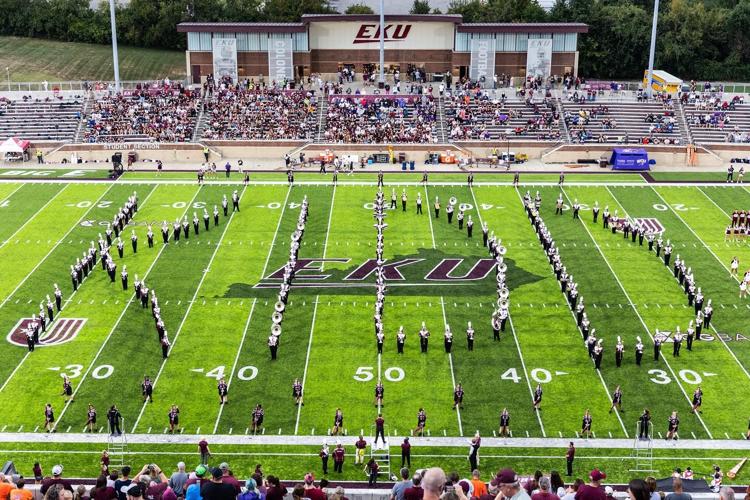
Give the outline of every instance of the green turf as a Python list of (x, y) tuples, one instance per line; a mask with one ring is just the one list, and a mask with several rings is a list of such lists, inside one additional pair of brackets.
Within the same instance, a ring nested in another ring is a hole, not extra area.
[[(347, 433), (370, 435), (378, 408), (373, 405), (373, 388), (379, 376), (386, 387), (383, 411), (390, 436), (405, 436), (416, 424), (416, 411), (424, 407), (431, 436), (492, 435), (503, 407), (509, 408), (514, 436), (575, 438), (583, 411), (591, 409), (596, 437), (632, 437), (639, 412), (646, 406), (652, 411), (655, 433), (664, 433), (670, 411), (681, 412), (681, 439), (703, 438), (738, 439), (744, 434), (750, 405), (744, 395), (750, 389), (747, 299), (738, 299), (738, 284), (726, 269), (736, 254), (744, 271), (750, 261), (746, 243), (724, 242), (724, 229), (733, 210), (750, 206), (750, 192), (740, 187), (567, 186), (562, 193), (568, 206), (575, 199), (584, 204), (581, 221), (553, 214), (558, 186), (540, 186), (543, 217), (556, 240), (568, 271), (576, 277), (593, 326), (604, 340), (605, 354), (601, 372), (595, 372), (572, 317), (519, 198), (528, 187), (477, 185), (469, 190), (460, 174), (430, 177), (454, 185), (395, 186), (398, 208), (386, 212), (385, 257), (390, 260), (413, 258), (418, 261), (400, 268), (404, 279), (390, 281), (384, 313), (386, 340), (383, 354), (378, 357), (373, 332), (373, 277), (353, 288), (341, 284), (359, 265), (375, 256), (372, 204), (376, 186), (284, 185), (225, 186), (218, 184), (122, 184), (0, 184), (0, 324), (7, 334), (19, 319), (38, 311), (38, 304), (57, 281), (67, 300), (61, 316), (88, 320), (74, 341), (32, 352), (4, 341), (0, 346), (0, 429), (40, 432), (44, 403), (53, 402), (60, 432), (82, 432), (87, 402), (98, 407), (101, 425), (108, 405), (119, 404), (128, 432), (164, 434), (170, 404), (179, 404), (185, 433), (245, 435), (253, 405), (261, 402), (266, 409), (265, 434), (325, 436), (337, 407), (343, 409)], [(699, 284), (716, 309), (710, 339), (674, 358), (669, 343), (663, 347), (664, 360), (653, 361), (650, 336), (655, 330), (685, 329), (694, 316), (670, 269), (645, 248), (592, 223), (590, 207), (595, 202), (631, 217), (657, 217), (680, 255), (692, 266)], [(73, 296), (68, 269), (135, 189), (142, 203), (132, 226), (141, 241), (135, 255), (128, 244), (117, 271), (127, 264), (132, 283), (137, 274), (157, 291), (173, 350), (163, 362), (151, 316), (98, 267)], [(326, 274), (336, 287), (293, 287), (285, 314), (279, 360), (271, 362), (266, 345), (277, 289), (255, 286), (285, 263), (303, 197), (310, 202), (310, 213), (300, 252), (300, 259), (336, 259), (302, 271), (294, 283), (310, 283), (309, 274)], [(512, 320), (498, 342), (493, 341), (488, 317), (496, 300), (494, 274), (473, 282), (424, 280), (442, 258), (461, 259), (452, 276), (461, 276), (488, 253), (481, 243), (483, 220), (505, 244)], [(185, 240), (161, 244), (160, 222), (211, 209), (235, 188), (242, 196), (242, 211)], [(454, 196), (475, 222), (473, 239), (446, 220), (445, 205)], [(139, 386), (144, 375), (158, 377), (153, 404), (143, 404)], [(689, 399), (699, 380), (705, 393), (702, 416), (690, 415)], [(609, 414), (609, 396), (617, 385), (623, 386), (625, 414)], [(305, 406), (296, 408), (290, 395), (293, 378), (305, 379)], [(72, 376), (76, 400), (67, 405), (61, 396), (61, 372)], [(222, 375), (230, 382), (230, 404), (220, 407), (215, 386)], [(423, 320), (432, 334), (428, 354), (419, 353), (417, 333)], [(543, 411), (531, 411), (531, 391), (538, 382), (544, 386)], [(453, 382), (462, 382), (466, 392), (464, 408), (452, 409)], [(620, 335), (627, 346), (623, 367), (615, 367), (613, 346)], [(632, 348), (638, 335), (646, 345), (643, 366), (635, 366)], [(444, 323), (450, 324), (455, 339), (451, 357), (443, 349)], [(396, 354), (395, 334), (402, 324), (407, 334), (405, 354)], [(468, 352), (464, 333), (470, 320), (476, 332), (475, 351)], [(146, 223), (154, 224), (156, 248), (146, 247)], [(281, 470), (298, 471), (291, 460), (278, 462)], [(424, 215), (415, 214), (416, 195), (422, 196)], [(439, 219), (432, 210), (436, 196), (443, 204)], [(256, 174), (260, 179), (283, 178), (283, 174)], [(406, 212), (400, 206), (402, 189), (408, 197)], [(387, 174), (386, 183), (401, 179)]]
[[(11, 82), (30, 82), (46, 80), (50, 82), (90, 80), (95, 81), (100, 80), (109, 81), (113, 80), (112, 52), (110, 45), (100, 45), (4, 36), (0, 38), (0, 66), (9, 68)], [(128, 47), (119, 45), (119, 61), (120, 77), (124, 80), (141, 80), (162, 79), (166, 77), (177, 79), (185, 77), (185, 61), (183, 52)]]
[(690, 182), (704, 182), (708, 181), (713, 182), (724, 182), (726, 179), (726, 174), (722, 172), (686, 172), (650, 172), (651, 177), (658, 181), (665, 182), (673, 181)]

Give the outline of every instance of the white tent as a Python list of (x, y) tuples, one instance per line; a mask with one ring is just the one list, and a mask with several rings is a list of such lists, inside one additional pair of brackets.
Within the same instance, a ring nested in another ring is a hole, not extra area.
[(29, 141), (24, 140), (20, 140), (16, 138), (9, 138), (0, 145), (0, 153), (15, 153), (22, 154), (29, 146)]

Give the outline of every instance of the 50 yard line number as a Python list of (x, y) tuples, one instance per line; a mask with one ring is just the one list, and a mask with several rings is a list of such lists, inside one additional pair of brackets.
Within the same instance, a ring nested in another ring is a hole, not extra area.
[[(370, 366), (359, 366), (357, 369), (353, 378), (360, 382), (367, 382), (374, 379), (374, 367)], [(383, 373), (386, 380), (390, 382), (399, 382), (405, 379), (405, 373), (403, 369), (399, 367), (390, 367), (385, 369)]]

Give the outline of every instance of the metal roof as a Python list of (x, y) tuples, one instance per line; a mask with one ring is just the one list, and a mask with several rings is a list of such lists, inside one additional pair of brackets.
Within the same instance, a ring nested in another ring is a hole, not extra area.
[(504, 32), (509, 33), (588, 33), (588, 25), (583, 23), (462, 23), (457, 26), (457, 32), (488, 33)]
[[(311, 22), (340, 21), (379, 22), (379, 14), (374, 14), (304, 14), (302, 17), (302, 22), (308, 24)], [(461, 14), (437, 14), (413, 15), (385, 14), (385, 22), (394, 21), (418, 22), (422, 21), (431, 22), (452, 22), (458, 25), (462, 20)]]
[(245, 22), (220, 22), (216, 23), (208, 22), (184, 22), (177, 25), (177, 32), (227, 32), (250, 33), (266, 32), (275, 33), (291, 33), (306, 32), (306, 25), (302, 23), (264, 22), (259, 23)]

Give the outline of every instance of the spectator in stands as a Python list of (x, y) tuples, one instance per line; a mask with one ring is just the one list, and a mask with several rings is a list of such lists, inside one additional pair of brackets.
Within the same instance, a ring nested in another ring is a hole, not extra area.
[(551, 486), (550, 491), (556, 494), (560, 499), (564, 496), (566, 492), (564, 482), (559, 472), (553, 469), (550, 473), (550, 482)]
[(0, 500), (8, 500), (10, 492), (17, 487), (12, 483), (10, 478), (6, 477), (4, 473), (0, 473)]
[(267, 478), (267, 485), (266, 500), (283, 500), (285, 495), (287, 494), (287, 490), (285, 486), (281, 484), (278, 478), (270, 474)]
[(170, 477), (168, 482), (169, 486), (174, 492), (178, 497), (184, 496), (185, 488), (186, 483), (188, 479), (188, 476), (186, 472), (186, 467), (185, 463), (181, 461), (177, 465), (178, 470)]
[(256, 481), (251, 478), (245, 482), (245, 486), (243, 492), (238, 496), (238, 500), (263, 500), (266, 496), (262, 494), (258, 488)]
[(241, 491), (241, 485), (239, 481), (234, 477), (227, 463), (223, 461), (219, 467), (222, 472), (222, 482), (233, 486), (235, 490), (235, 495), (239, 495)]
[(735, 492), (731, 487), (727, 487), (725, 486), (720, 489), (719, 494), (719, 499), (722, 500), (735, 500)]
[(585, 484), (582, 479), (578, 478), (567, 488), (565, 495), (560, 500), (574, 500), (580, 487)]
[(628, 488), (628, 493), (631, 500), (649, 500), (651, 495), (650, 494), (649, 488), (645, 481), (638, 479), (634, 479), (629, 482)]
[(401, 481), (394, 484), (391, 495), (390, 500), (404, 500), (404, 493), (406, 489), (412, 486), (412, 482), (409, 478), (410, 473), (408, 468), (404, 467), (400, 469), (400, 473)]
[(62, 478), (63, 469), (62, 465), (55, 465), (52, 469), (52, 477), (44, 480), (40, 489), (40, 493), (44, 495), (51, 486), (59, 484), (67, 491), (73, 492), (70, 482)]
[(551, 483), (549, 478), (545, 477), (541, 477), (538, 482), (539, 491), (530, 497), (533, 500), (560, 500), (556, 494), (551, 492)]
[(143, 500), (143, 491), (141, 486), (137, 482), (133, 483), (126, 488), (127, 500)]
[(337, 486), (334, 491), (334, 493), (330, 495), (329, 500), (349, 500), (345, 495), (345, 491), (343, 487), (341, 486)]
[(281, 88), (273, 88), (248, 90), (231, 86), (218, 92), (215, 97), (208, 101), (206, 107), (208, 125), (202, 136), (209, 139), (310, 139), (315, 136), (317, 121), (317, 105), (311, 92), (297, 91), (286, 91)]
[(403, 496), (404, 500), (422, 500), (424, 495), (424, 491), (421, 486), (422, 476), (420, 473), (415, 473), (412, 478), (412, 483), (411, 487), (404, 489)]
[(15, 488), (10, 491), (9, 496), (9, 500), (32, 500), (34, 495), (32, 491), (25, 489), (25, 481), (23, 477), (20, 477), (16, 483)]
[(484, 481), (480, 477), (479, 470), (476, 469), (472, 471), (472, 476), (471, 483), (473, 487), (473, 496), (478, 497), (482, 496), (482, 495), (487, 493), (487, 487)]
[(90, 498), (89, 493), (85, 485), (78, 485), (75, 492), (74, 499), (75, 500), (87, 500)]
[(233, 486), (222, 481), (223, 473), (220, 468), (214, 468), (211, 472), (212, 477), (210, 481), (203, 484), (200, 491), (202, 500), (235, 500), (236, 496), (235, 490)]
[(650, 496), (650, 500), (660, 500), (661, 496), (657, 490), (657, 483), (654, 477), (649, 476), (645, 480), (648, 487)]
[(666, 500), (692, 500), (692, 496), (690, 494), (683, 492), (683, 483), (681, 477), (674, 477), (672, 482), (673, 488), (673, 492), (666, 496)]
[(90, 492), (90, 496), (91, 500), (115, 500), (117, 497), (114, 487), (108, 486), (107, 483), (107, 476), (101, 474), (97, 479), (95, 485)]
[(121, 471), (121, 478), (115, 481), (114, 488), (118, 496), (118, 500), (126, 500), (127, 493), (127, 489), (131, 486), (132, 482), (129, 476), (131, 472), (131, 468), (128, 466), (124, 466)]
[(595, 467), (591, 472), (589, 476), (590, 480), (588, 484), (580, 486), (575, 497), (576, 500), (606, 500), (606, 495), (601, 485), (601, 481), (606, 478), (606, 474)]
[(446, 482), (446, 476), (443, 470), (438, 467), (433, 467), (426, 470), (423, 475), (421, 484), (424, 491), (423, 500), (438, 500), (443, 491), (444, 486)]
[(304, 477), (304, 497), (313, 500), (326, 500), (327, 497), (324, 491), (316, 486), (314, 482), (315, 479), (313, 473), (307, 473)]
[(502, 470), (497, 474), (497, 479), (500, 491), (505, 499), (510, 500), (530, 500), (530, 498), (526, 491), (521, 486), (517, 476), (513, 469), (507, 468)]

